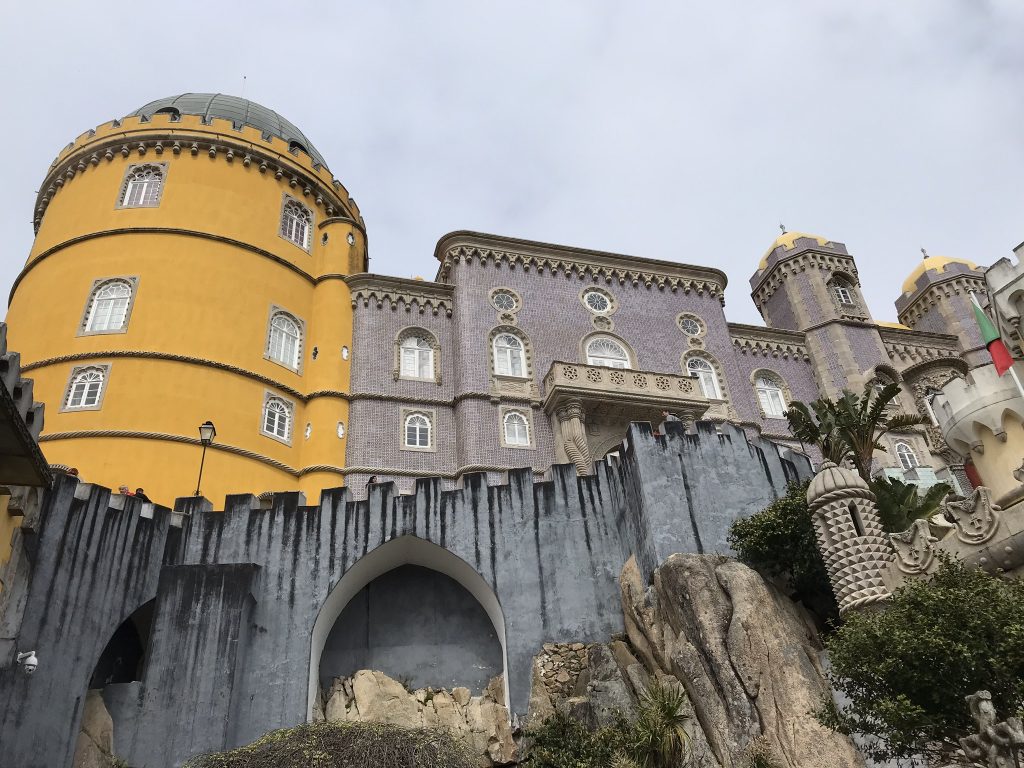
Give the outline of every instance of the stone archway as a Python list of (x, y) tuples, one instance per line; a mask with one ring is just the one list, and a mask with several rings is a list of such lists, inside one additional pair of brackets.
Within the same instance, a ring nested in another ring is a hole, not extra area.
[(501, 664), (505, 682), (504, 689), (506, 710), (510, 711), (510, 689), (504, 615), (497, 596), (486, 581), (465, 561), (443, 548), (415, 536), (407, 535), (392, 540), (374, 549), (349, 568), (325, 599), (311, 633), (307, 719), (312, 721), (319, 690), (321, 661), (327, 640), (336, 622), (352, 599), (377, 578), (402, 566), (410, 565), (423, 567), (444, 575), (455, 581), (475, 599), (487, 614), (501, 647)]

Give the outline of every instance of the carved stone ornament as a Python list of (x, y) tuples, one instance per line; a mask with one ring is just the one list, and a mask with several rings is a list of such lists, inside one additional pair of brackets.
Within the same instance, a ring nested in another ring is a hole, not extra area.
[(1024, 484), (1024, 462), (1023, 460), (1021, 466), (1014, 470), (1013, 469), (1012, 476), (1019, 482)]
[(977, 488), (969, 498), (962, 501), (948, 502), (942, 506), (948, 517), (952, 517), (956, 528), (956, 535), (960, 541), (970, 544), (980, 544), (989, 540), (995, 533), (999, 525), (999, 512), (1001, 508), (991, 502), (989, 489), (983, 486)]
[(978, 733), (959, 740), (965, 754), (976, 765), (981, 765), (990, 768), (1016, 768), (1022, 764), (1021, 748), (1024, 744), (1024, 728), (1019, 717), (1011, 717), (1002, 722), (996, 722), (996, 714), (990, 691), (983, 690), (965, 697), (972, 717), (978, 726)]
[(917, 518), (909, 529), (900, 533), (889, 534), (890, 540), (897, 554), (897, 564), (901, 571), (910, 574), (917, 574), (926, 573), (935, 559), (935, 543), (939, 540), (931, 534), (927, 520)]

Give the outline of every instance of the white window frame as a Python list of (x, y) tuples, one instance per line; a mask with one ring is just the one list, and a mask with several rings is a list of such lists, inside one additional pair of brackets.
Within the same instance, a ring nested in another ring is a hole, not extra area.
[[(509, 407), (500, 409), (499, 413), (500, 429), (500, 443), (503, 448), (528, 449), (533, 448), (533, 431), (531, 413), (521, 408)], [(525, 432), (525, 443), (521, 440), (510, 440), (508, 431), (509, 423), (514, 418), (521, 419)]]
[[(295, 372), (301, 373), (304, 354), (305, 324), (298, 316), (276, 305), (272, 305), (269, 313), (266, 339), (264, 351), (264, 358)], [(285, 345), (284, 338), (292, 338), (287, 331), (274, 323), (279, 319), (287, 321), (295, 325), (297, 336), (294, 340), (294, 348), (289, 360), (284, 355)], [(280, 345), (281, 355), (275, 354), (275, 341), (278, 337), (282, 339)]]
[[(264, 395), (263, 405), (261, 409), (259, 433), (291, 447), (294, 429), (295, 413), (294, 403), (268, 390)], [(267, 423), (270, 410), (280, 415), (275, 420), (274, 429), (268, 429)], [(282, 417), (284, 421), (284, 435), (280, 435), (276, 427)]]
[[(585, 308), (590, 312), (598, 316), (607, 316), (613, 314), (617, 308), (617, 303), (614, 297), (607, 291), (603, 289), (595, 287), (589, 287), (582, 290), (579, 295), (579, 299)], [(592, 295), (599, 295), (606, 301), (606, 305), (604, 309), (599, 309), (591, 305), (587, 298)]]
[[(585, 350), (587, 365), (621, 369), (632, 369), (633, 367), (631, 355), (625, 344), (614, 338), (607, 336), (596, 336), (587, 340)], [(599, 343), (605, 343), (617, 347), (624, 357), (616, 357), (609, 355), (592, 353), (591, 347)]]
[[(526, 347), (525, 341), (517, 335), (507, 331), (503, 331), (495, 335), (492, 345), (492, 358), (495, 375), (516, 378), (530, 378), (527, 362)], [(514, 340), (518, 346), (506, 345), (499, 346), (499, 342), (506, 337)], [(517, 357), (520, 369), (519, 373), (514, 372)]]
[[(401, 409), (400, 414), (400, 442), (401, 450), (419, 452), (433, 452), (437, 450), (435, 444), (436, 438), (435, 430), (436, 420), (436, 412), (431, 409)], [(425, 423), (427, 445), (412, 444), (408, 443), (410, 421), (414, 419), (423, 419)]]
[(787, 409), (786, 399), (781, 385), (771, 377), (763, 374), (756, 377), (755, 388), (760, 406), (766, 418), (784, 419)]
[(286, 194), (282, 204), (279, 228), (279, 234), (282, 238), (305, 251), (310, 252), (313, 231), (315, 220), (313, 212), (299, 200)]
[(399, 344), (399, 378), (415, 380), (436, 380), (434, 345), (429, 338), (424, 335), (413, 332), (404, 336)]
[(920, 463), (916, 453), (910, 444), (904, 441), (900, 441), (895, 443), (895, 454), (900, 464), (904, 471), (908, 471), (920, 467)]
[(846, 285), (837, 281), (832, 287), (832, 291), (841, 306), (855, 306), (852, 290)]
[[(496, 287), (490, 291), (489, 299), (492, 306), (498, 311), (502, 313), (516, 314), (522, 307), (522, 300), (518, 293), (511, 288), (503, 287)], [(499, 306), (498, 301), (498, 296), (507, 296), (512, 300), (513, 304), (512, 308), (507, 308)]]
[[(62, 403), (61, 412), (80, 411), (92, 411), (101, 409), (109, 381), (110, 364), (106, 364), (96, 365), (77, 366), (72, 369)], [(87, 380), (98, 382), (93, 395), (87, 398), (89, 387), (86, 383), (80, 390), (78, 386)], [(77, 395), (77, 401), (73, 400)]]
[[(94, 281), (90, 290), (82, 316), (78, 336), (125, 333), (128, 329), (128, 324), (134, 304), (138, 283), (138, 277), (119, 277), (101, 278)], [(120, 320), (119, 325), (100, 328), (95, 327), (100, 301), (116, 301), (122, 298), (127, 298), (122, 310), (119, 310)], [(100, 293), (115, 285), (120, 285), (128, 289), (128, 297), (99, 297)]]
[[(686, 366), (688, 374), (698, 379), (703, 395), (710, 400), (722, 400), (722, 389), (714, 365), (704, 357), (694, 356), (686, 359)], [(708, 367), (706, 369), (699, 366), (694, 366), (693, 363), (700, 363)], [(712, 393), (708, 393), (709, 383)]]
[[(117, 209), (158, 207), (160, 203), (167, 176), (167, 163), (142, 163), (130, 165), (126, 171), (119, 195)], [(134, 178), (148, 174), (150, 178)]]

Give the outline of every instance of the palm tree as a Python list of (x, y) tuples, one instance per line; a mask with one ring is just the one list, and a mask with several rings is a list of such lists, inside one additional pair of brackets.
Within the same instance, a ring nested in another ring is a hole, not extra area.
[(821, 398), (808, 405), (798, 402), (792, 403), (787, 415), (791, 430), (797, 439), (818, 445), (826, 459), (838, 464), (848, 459), (865, 482), (871, 482), (870, 474), (873, 455), (876, 450), (887, 451), (880, 439), (888, 432), (906, 429), (921, 424), (923, 420), (920, 416), (900, 413), (891, 406), (899, 393), (899, 386), (892, 382), (878, 390), (869, 382), (860, 396), (846, 390), (837, 401)]
[(681, 686), (668, 684), (661, 681), (653, 681), (642, 697), (638, 709), (638, 716), (633, 728), (630, 760), (620, 760), (619, 764), (624, 768), (632, 763), (643, 768), (675, 768), (682, 765), (687, 752), (689, 737), (684, 727), (689, 717), (684, 711), (686, 695)]
[(950, 491), (950, 486), (944, 483), (938, 483), (928, 488), (921, 496), (916, 485), (904, 483), (894, 478), (880, 478), (871, 482), (871, 488), (876, 497), (880, 520), (884, 530), (893, 533), (907, 530), (916, 519), (928, 518), (938, 512), (940, 505)]

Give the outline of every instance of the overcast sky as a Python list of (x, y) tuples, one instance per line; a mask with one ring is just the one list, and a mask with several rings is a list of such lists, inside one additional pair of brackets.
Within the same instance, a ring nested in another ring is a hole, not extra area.
[(1024, 149), (1024, 1), (994, 0), (707, 2), (429, 2), (128, 2), (52, 0), (6, 5), (0, 20), (0, 73), (7, 156), (0, 182), (3, 241), (0, 282), (5, 297), (31, 246), (34, 195), (56, 153), (81, 132), (160, 97), (191, 91), (227, 93), (244, 96), (280, 112), (303, 129), (359, 204), (367, 223), (373, 272), (434, 277), (433, 246), (449, 230), (468, 229), (722, 268), (730, 276), (726, 310), (731, 321), (760, 322), (746, 283), (780, 224), (845, 242), (857, 260), (866, 296), (877, 319), (894, 319), (899, 284), (921, 257), (919, 248), (991, 264), (1024, 239), (1021, 190)]

